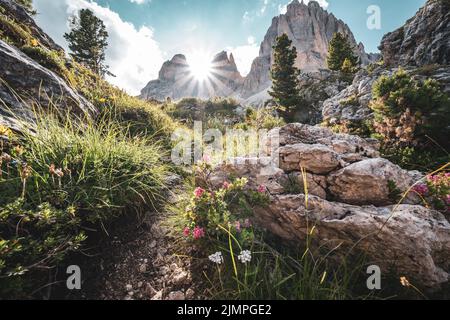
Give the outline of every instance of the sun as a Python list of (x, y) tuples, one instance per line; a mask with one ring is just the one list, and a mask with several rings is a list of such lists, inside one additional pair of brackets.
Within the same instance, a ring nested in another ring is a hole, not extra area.
[(208, 79), (211, 74), (212, 69), (211, 58), (206, 52), (194, 52), (188, 56), (188, 60), (189, 70), (192, 76), (198, 81), (203, 81)]

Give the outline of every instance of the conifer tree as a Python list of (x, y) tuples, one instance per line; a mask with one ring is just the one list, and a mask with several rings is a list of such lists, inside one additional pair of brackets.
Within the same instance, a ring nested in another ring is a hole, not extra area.
[(300, 71), (295, 67), (295, 63), (297, 56), (297, 51), (295, 47), (292, 47), (292, 42), (285, 33), (277, 38), (276, 43), (273, 48), (274, 50), (274, 62), (271, 69), (272, 87), (269, 93), (277, 105), (284, 111), (290, 112), (296, 107), (297, 107), (300, 101), (299, 92), (299, 82), (298, 78)]
[(81, 9), (78, 16), (72, 17), (71, 24), (71, 31), (63, 36), (68, 41), (70, 50), (72, 51), (71, 55), (74, 59), (76, 61), (84, 65), (97, 74), (103, 77), (105, 74), (109, 74), (108, 67), (104, 64), (105, 58), (105, 51), (108, 45), (108, 33), (102, 20), (96, 17), (92, 11), (88, 9)]
[(358, 66), (358, 57), (354, 55), (353, 49), (349, 41), (347, 36), (339, 32), (335, 33), (330, 41), (327, 60), (328, 68), (335, 71), (342, 71), (343, 67), (347, 70)]

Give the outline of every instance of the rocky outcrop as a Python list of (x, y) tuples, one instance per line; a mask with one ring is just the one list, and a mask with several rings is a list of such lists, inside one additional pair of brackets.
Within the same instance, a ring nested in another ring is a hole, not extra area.
[(384, 60), (387, 64), (395, 66), (402, 65), (421, 66), (431, 64), (437, 64), (446, 65), (450, 64), (450, 2), (447, 0), (428, 0), (424, 7), (420, 9), (414, 17), (407, 21), (405, 25), (383, 37), (380, 47)]
[[(24, 123), (32, 123), (35, 118), (35, 109), (42, 108), (46, 109), (58, 107), (53, 110), (61, 114), (70, 113), (78, 115), (91, 115), (96, 113), (95, 107), (71, 87), (58, 75), (23, 53), (19, 48), (0, 39), (0, 123), (17, 130), (21, 129)], [(62, 51), (63, 49), (54, 43), (52, 39), (38, 27), (26, 9), (11, 0), (0, 0), (0, 13), (10, 21), (20, 24), (29, 34), (36, 41), (47, 50)], [(21, 45), (20, 40), (16, 39), (16, 45)], [(6, 28), (4, 36), (9, 36)]]
[(210, 73), (207, 80), (200, 79), (196, 79), (189, 66), (188, 61), (184, 55), (176, 55), (170, 60), (165, 62), (160, 70), (158, 79), (149, 82), (145, 88), (141, 91), (140, 97), (144, 99), (150, 99), (165, 100), (166, 98), (177, 99), (188, 97), (206, 98), (207, 99), (219, 96), (227, 97), (233, 96), (236, 91), (242, 85), (243, 79), (238, 70), (232, 53), (229, 57), (227, 52), (223, 51), (215, 56), (211, 62)]
[(184, 55), (179, 54), (174, 56), (171, 60), (165, 62), (160, 70), (158, 79), (149, 82), (145, 88), (141, 92), (140, 97), (144, 99), (152, 99), (163, 100), (168, 97), (173, 98), (179, 98), (187, 89), (187, 82), (182, 81), (189, 76), (189, 68), (186, 59)]
[(261, 45), (259, 56), (254, 61), (250, 73), (246, 78), (241, 92), (242, 98), (247, 99), (271, 86), (269, 71), (273, 61), (273, 47), (277, 37), (284, 33), (286, 33), (292, 41), (297, 50), (298, 55), (296, 65), (299, 69), (305, 72), (315, 72), (320, 69), (327, 69), (326, 60), (328, 49), (328, 44), (334, 33), (340, 32), (348, 36), (351, 43), (355, 48), (355, 52), (360, 58), (363, 63), (369, 63), (369, 57), (364, 51), (363, 46), (358, 45), (350, 29), (345, 23), (326, 11), (315, 1), (310, 1), (307, 5), (297, 0), (294, 0), (288, 5), (286, 13), (274, 18)]
[[(423, 177), (418, 171), (407, 171), (380, 157), (378, 141), (345, 134), (335, 134), (327, 128), (297, 124), (289, 124), (284, 127), (270, 131), (266, 140), (266, 153), (275, 155), (272, 159), (258, 162), (253, 158), (230, 159), (213, 170), (209, 182), (218, 187), (233, 177), (247, 177), (249, 188), (255, 189), (262, 185), (266, 187), (271, 197), (271, 205), (255, 209), (255, 220), (264, 228), (295, 245), (303, 244), (314, 225), (313, 242), (317, 247), (324, 247), (332, 250), (339, 247), (336, 253), (348, 254), (350, 250), (366, 255), (371, 264), (378, 264), (385, 274), (394, 271), (400, 276), (406, 276), (425, 288), (436, 288), (450, 279), (450, 224), (442, 214), (419, 205), (420, 201), (408, 190)], [(280, 142), (278, 148), (271, 145), (275, 138)], [(399, 206), (399, 195), (406, 195)]]
[[(329, 125), (342, 124), (347, 122), (356, 123), (372, 118), (373, 113), (369, 106), (372, 96), (373, 84), (382, 76), (392, 76), (399, 68), (386, 69), (385, 67), (377, 67), (370, 72), (366, 69), (360, 70), (356, 75), (351, 85), (330, 98), (324, 101), (322, 111), (323, 121)], [(444, 92), (450, 93), (450, 69), (445, 66), (434, 65), (423, 68), (407, 67), (401, 68), (414, 78), (423, 81), (428, 78), (432, 78), (438, 82)]]
[(382, 75), (392, 75), (392, 71), (385, 70), (381, 68), (379, 68), (370, 73), (364, 69), (360, 70), (356, 75), (351, 85), (330, 98), (324, 101), (322, 111), (323, 121), (331, 125), (338, 124), (348, 121), (351, 122), (359, 122), (367, 119), (371, 117), (373, 113), (369, 108), (369, 104), (372, 99), (372, 88), (375, 81)]
[(71, 88), (67, 84), (64, 80), (53, 72), (45, 68), (24, 54), (16, 48), (0, 40), (0, 102), (0, 122), (20, 131), (21, 121), (32, 122), (35, 115), (33, 109), (35, 107), (41, 107), (46, 108), (51, 106), (58, 105), (58, 112), (64, 113), (68, 112), (80, 115), (85, 114), (94, 114), (96, 111), (93, 105)]

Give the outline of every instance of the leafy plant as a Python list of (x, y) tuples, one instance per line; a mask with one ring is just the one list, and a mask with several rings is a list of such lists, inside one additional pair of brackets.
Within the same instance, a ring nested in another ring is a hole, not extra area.
[(428, 152), (433, 158), (448, 157), (447, 151), (450, 147), (448, 137), (450, 133), (448, 125), (450, 118), (450, 99), (440, 88), (438, 83), (434, 80), (430, 79), (423, 81), (413, 78), (404, 71), (400, 70), (390, 77), (386, 76), (380, 77), (373, 86), (373, 99), (370, 104), (370, 108), (374, 111), (375, 116), (374, 125), (374, 130), (381, 139), (385, 153), (398, 154), (400, 149), (410, 153), (410, 158), (415, 158), (414, 153)]

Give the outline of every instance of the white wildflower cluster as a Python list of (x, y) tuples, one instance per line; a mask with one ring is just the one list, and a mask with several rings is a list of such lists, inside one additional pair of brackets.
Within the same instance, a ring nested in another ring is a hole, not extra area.
[(245, 264), (251, 262), (252, 256), (250, 251), (249, 250), (245, 250), (241, 252), (241, 253), (238, 257), (238, 258), (241, 262)]
[(224, 260), (221, 252), (217, 252), (209, 256), (209, 260), (213, 262), (214, 263), (218, 264), (222, 264)]

